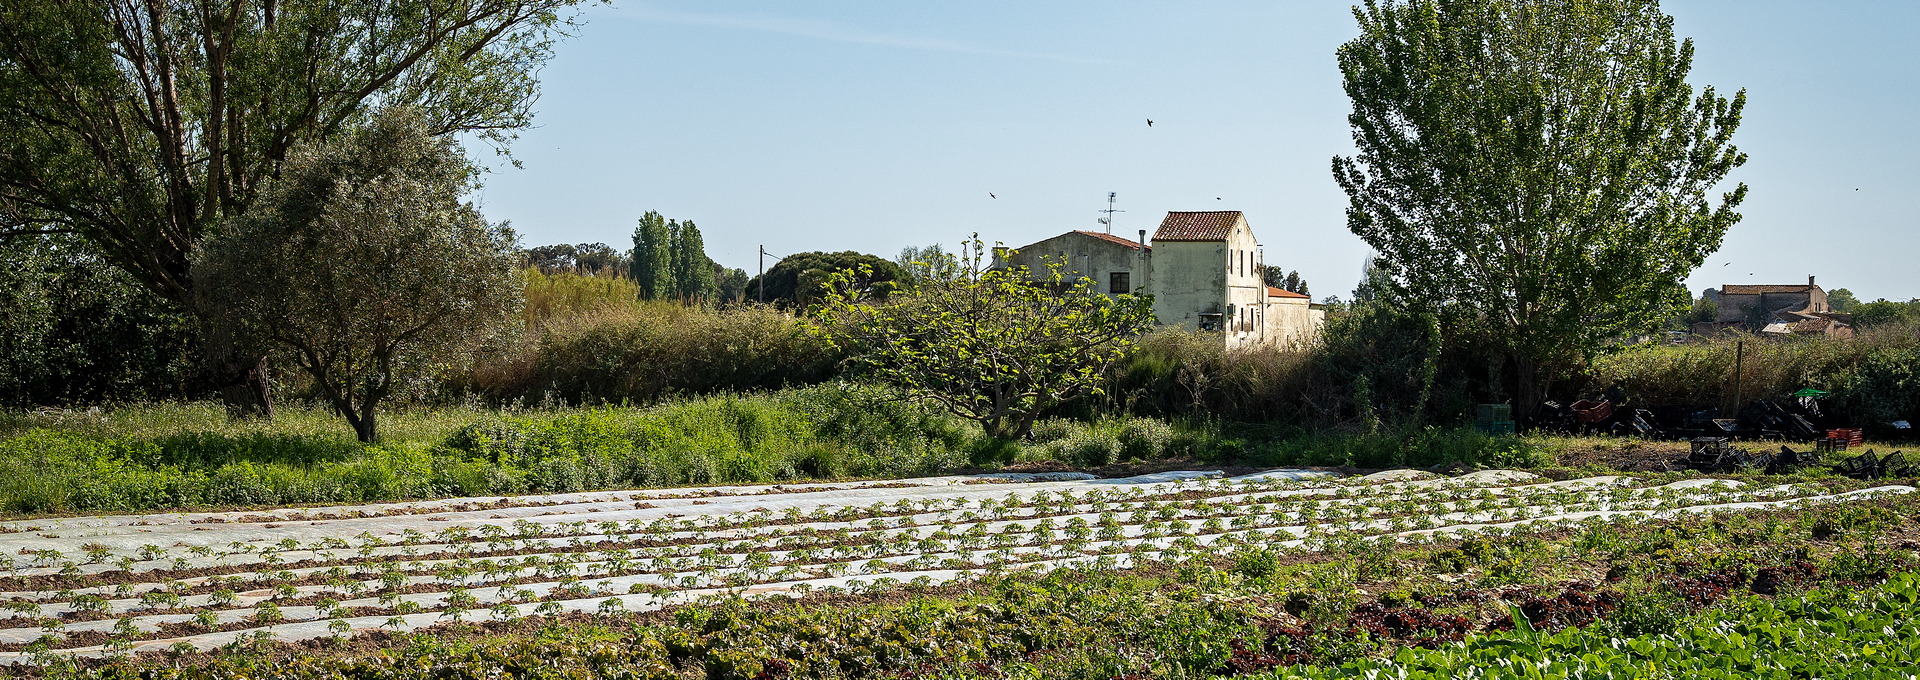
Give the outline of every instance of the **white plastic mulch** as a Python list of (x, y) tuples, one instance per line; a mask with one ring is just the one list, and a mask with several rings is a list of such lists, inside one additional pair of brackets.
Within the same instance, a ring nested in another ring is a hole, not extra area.
[[(95, 656), (175, 649), (208, 649), (265, 635), (288, 641), (383, 629), (403, 631), (455, 620), (507, 619), (538, 614), (651, 610), (718, 594), (798, 596), (831, 588), (857, 590), (950, 581), (989, 572), (1077, 565), (1123, 568), (1140, 560), (1268, 546), (1315, 548), (1328, 537), (1398, 538), (1440, 533), (1504, 531), (1588, 521), (1631, 521), (1676, 514), (1842, 501), (1914, 490), (1893, 485), (1835, 495), (1800, 486), (1755, 487), (1724, 480), (1695, 480), (1653, 487), (1619, 476), (1550, 482), (1526, 472), (1484, 471), (1451, 478), (1404, 470), (1348, 479), (1311, 471), (1279, 470), (1229, 479), (1216, 472), (1173, 472), (1112, 480), (1076, 473), (1006, 474), (874, 482), (740, 486), (478, 498), (264, 511), (82, 517), (0, 522), (0, 573), (13, 590), (0, 596), (1, 664), (35, 663), (43, 654)], [(101, 585), (66, 589), (84, 579)]]

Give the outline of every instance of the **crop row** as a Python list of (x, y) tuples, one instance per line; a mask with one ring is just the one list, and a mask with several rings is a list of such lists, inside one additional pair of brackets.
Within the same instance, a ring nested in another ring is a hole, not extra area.
[(366, 532), (351, 540), (328, 535), (303, 541), (281, 532), (254, 532), (220, 547), (188, 546), (183, 557), (150, 543), (133, 549), (132, 561), (105, 542), (94, 543), (84, 568), (64, 555), (30, 554), (36, 564), (15, 567), (4, 605), (14, 627), (0, 630), (0, 643), (17, 663), (48, 652), (91, 656), (170, 648), (207, 648), (266, 635), (288, 640), (343, 635), (371, 629), (409, 630), (445, 621), (662, 608), (719, 593), (798, 596), (817, 591), (886, 589), (903, 583), (930, 584), (1013, 570), (1045, 570), (1069, 566), (1126, 567), (1202, 553), (1373, 540), (1419, 541), (1466, 532), (1500, 533), (1682, 513), (1818, 502), (1909, 490), (1900, 486), (1835, 495), (1795, 486), (1756, 488), (1702, 481), (1641, 488), (1617, 478), (1524, 484), (1521, 475), (1477, 473), (1459, 478), (1411, 481), (1275, 479), (1152, 482), (1127, 486), (1066, 483), (913, 490), (920, 495), (853, 506), (842, 497), (789, 494), (786, 508), (761, 507), (695, 516), (651, 508), (599, 509), (592, 521), (550, 515), (506, 524), (465, 519), (429, 533), (404, 525), (389, 539)]

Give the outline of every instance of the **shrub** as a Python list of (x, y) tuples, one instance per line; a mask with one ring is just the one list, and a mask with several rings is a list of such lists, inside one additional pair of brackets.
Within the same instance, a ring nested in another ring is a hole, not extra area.
[(653, 403), (677, 395), (697, 395), (809, 385), (834, 377), (841, 357), (819, 339), (806, 333), (791, 317), (770, 307), (741, 306), (712, 310), (666, 302), (630, 303), (623, 306), (604, 306), (588, 312), (552, 318), (535, 328), (521, 346), (476, 365), (462, 386), (492, 399), (533, 403), (556, 401), (578, 404), (609, 403)]
[(1743, 347), (1731, 339), (1676, 346), (1638, 345), (1598, 358), (1582, 381), (1587, 384), (1608, 384), (1619, 380), (1634, 400), (1643, 405), (1680, 405), (1721, 408), (1724, 413), (1742, 405), (1735, 403), (1734, 367), (1740, 364), (1739, 394), (1742, 399), (1781, 398), (1801, 388), (1811, 387), (1831, 391), (1830, 412), (1872, 427), (1915, 414), (1920, 402), (1914, 396), (1920, 377), (1920, 333), (1913, 328), (1896, 326), (1863, 331), (1854, 339), (1817, 337), (1774, 340), (1745, 339)]
[(1835, 385), (1835, 405), (1853, 416), (1855, 422), (1875, 431), (1878, 436), (1897, 434), (1888, 424), (1897, 420), (1906, 420), (1910, 423), (1920, 423), (1920, 345), (1907, 347), (1878, 347), (1871, 350), (1844, 380)]

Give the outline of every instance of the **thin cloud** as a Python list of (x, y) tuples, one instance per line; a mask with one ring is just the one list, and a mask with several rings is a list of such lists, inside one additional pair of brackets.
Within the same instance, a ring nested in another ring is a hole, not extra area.
[(640, 7), (625, 16), (642, 20), (789, 35), (830, 41), (905, 49), (1015, 58), (1058, 61), (1085, 64), (1112, 64), (1116, 61), (1061, 54), (997, 49), (950, 39), (882, 34), (831, 21), (752, 14), (731, 15), (676, 12)]

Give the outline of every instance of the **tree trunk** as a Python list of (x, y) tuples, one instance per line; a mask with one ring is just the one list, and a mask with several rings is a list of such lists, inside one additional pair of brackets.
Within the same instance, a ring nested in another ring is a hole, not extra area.
[(209, 378), (217, 388), (230, 417), (236, 419), (258, 417), (271, 420), (273, 413), (267, 358), (256, 353), (245, 353), (229, 347), (214, 356), (206, 368)]
[(1544, 393), (1539, 378), (1539, 362), (1516, 352), (1512, 358), (1515, 368), (1516, 421), (1523, 424), (1530, 423), (1544, 399)]
[(257, 417), (271, 420), (273, 414), (271, 388), (267, 360), (263, 351), (246, 349), (246, 344), (238, 341), (233, 324), (226, 320), (222, 312), (213, 308), (197, 297), (189, 294), (187, 308), (197, 320), (201, 353), (200, 364), (204, 379), (216, 389), (231, 418), (238, 419)]
[(350, 420), (359, 441), (365, 444), (373, 444), (377, 436), (375, 411), (370, 407), (365, 409), (358, 417), (351, 417)]

